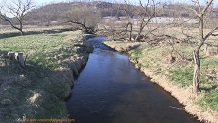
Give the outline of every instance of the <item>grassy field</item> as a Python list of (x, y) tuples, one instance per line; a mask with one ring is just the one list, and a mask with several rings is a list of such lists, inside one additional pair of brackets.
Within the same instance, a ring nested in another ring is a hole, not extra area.
[[(2, 37), (0, 40), (0, 55), (1, 53), (0, 62), (0, 116), (1, 122), (8, 123), (15, 122), (21, 120), (24, 115), (28, 118), (41, 118), (45, 119), (50, 118), (67, 118), (67, 113), (64, 100), (70, 93), (74, 78), (73, 74), (74, 75), (78, 74), (78, 72), (82, 65), (84, 65), (88, 57), (88, 53), (92, 51), (92, 47), (88, 43), (83, 42), (85, 35), (80, 31), (70, 31), (66, 32), (47, 34), (39, 34), (20, 36), (15, 35), (11, 36), (7, 35)], [(23, 52), (26, 59), (26, 66), (24, 70), (19, 69), (13, 62), (9, 60), (4, 57), (8, 52)], [(8, 31), (7, 34), (11, 34)], [(0, 35), (4, 35), (2, 32)]]
[[(207, 120), (213, 122), (217, 122), (218, 114), (218, 66), (217, 55), (208, 55), (201, 49), (201, 73), (200, 84), (201, 92), (197, 95), (192, 92), (193, 66), (193, 62), (192, 49), (191, 45), (184, 43), (173, 43), (173, 47), (167, 43), (167, 39), (163, 39), (161, 43), (155, 45), (148, 42), (134, 42), (112, 41), (109, 40), (103, 43), (120, 52), (127, 52), (129, 55), (129, 60), (136, 64), (134, 65), (138, 68), (153, 79), (151, 79), (155, 81), (165, 89), (171, 92), (179, 101), (185, 105), (188, 105), (188, 109), (190, 113), (200, 116), (200, 120)], [(171, 55), (175, 58), (174, 61), (170, 61), (171, 59)], [(210, 51), (214, 49), (213, 47), (209, 47)], [(177, 34), (171, 32), (171, 36), (173, 33), (176, 37)], [(215, 39), (210, 39), (209, 41), (213, 41)], [(166, 32), (170, 34), (167, 30)]]

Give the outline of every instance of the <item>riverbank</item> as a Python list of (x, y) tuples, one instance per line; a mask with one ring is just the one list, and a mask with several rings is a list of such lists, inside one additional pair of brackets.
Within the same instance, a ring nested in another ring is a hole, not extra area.
[[(49, 34), (40, 34), (20, 36), (9, 37), (0, 39), (0, 52), (1, 56), (0, 60), (0, 117), (1, 121), (5, 123), (18, 122), (22, 121), (25, 116), (28, 119), (59, 119), (68, 118), (68, 113), (66, 109), (66, 105), (64, 99), (68, 97), (71, 93), (71, 87), (73, 86), (74, 76), (77, 76), (82, 67), (85, 65), (88, 58), (89, 53), (92, 52), (93, 48), (86, 40), (86, 36), (80, 31), (70, 31), (66, 32)], [(16, 52), (23, 52), (26, 59), (26, 65), (25, 69), (21, 69), (12, 62), (4, 57), (9, 51)]]
[[(209, 57), (202, 60), (202, 72), (201, 83), (201, 88), (202, 92), (196, 95), (197, 94), (192, 93), (192, 81), (193, 67), (191, 59), (192, 59), (191, 52), (188, 46), (177, 44), (179, 45), (175, 45), (175, 49), (183, 50), (182, 55), (187, 57), (187, 59), (182, 59), (181, 56), (174, 52), (172, 52), (172, 47), (165, 45), (151, 45), (147, 43), (139, 43), (116, 41), (105, 41), (104, 44), (120, 52), (124, 52), (129, 54), (130, 61), (134, 63), (136, 67), (146, 74), (145, 75), (151, 78), (151, 81), (161, 86), (173, 96), (182, 104), (184, 105), (184, 109), (178, 109), (179, 110), (185, 110), (194, 116), (197, 116), (199, 120), (206, 122), (218, 123), (218, 106), (217, 102), (218, 96), (217, 87), (217, 83), (215, 79), (210, 81), (206, 78), (208, 74), (217, 70), (218, 66), (215, 63), (216, 59), (212, 57)], [(171, 51), (175, 58), (173, 62), (170, 56)]]

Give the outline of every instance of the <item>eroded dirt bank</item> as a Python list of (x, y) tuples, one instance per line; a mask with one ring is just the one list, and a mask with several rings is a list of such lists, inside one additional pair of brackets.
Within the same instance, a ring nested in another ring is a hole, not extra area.
[[(132, 52), (130, 52), (141, 45), (139, 44), (144, 44), (142, 43), (137, 43), (119, 42), (105, 41), (104, 44), (114, 49), (119, 52), (123, 52), (128, 53), (130, 61), (134, 63), (136, 68), (140, 69), (145, 75), (151, 78), (151, 81), (159, 85), (167, 91), (171, 93), (171, 95), (175, 97), (180, 103), (184, 105), (184, 108), (177, 110), (185, 110), (189, 113), (197, 117), (198, 117), (198, 119), (204, 122), (218, 123), (218, 114), (217, 112), (210, 109), (205, 109), (194, 103), (203, 97), (205, 96), (203, 95), (205, 94), (201, 93), (197, 95), (193, 93), (192, 92), (192, 88), (191, 86), (187, 87), (180, 87), (174, 84), (163, 74), (158, 74), (156, 70), (147, 68), (142, 65), (144, 61), (137, 58), (138, 56), (134, 56)], [(143, 55), (139, 57), (146, 57), (148, 56)]]
[(62, 62), (68, 63), (60, 67), (55, 70), (57, 74), (58, 78), (62, 78), (63, 80), (67, 85), (67, 89), (63, 97), (64, 99), (71, 95), (71, 87), (73, 86), (74, 82), (74, 77), (79, 75), (79, 73), (84, 66), (85, 66), (88, 59), (89, 53), (91, 53), (93, 51), (93, 47), (86, 39), (82, 39), (84, 44), (82, 47), (82, 51), (83, 53), (79, 55), (77, 54), (73, 56), (67, 58)]

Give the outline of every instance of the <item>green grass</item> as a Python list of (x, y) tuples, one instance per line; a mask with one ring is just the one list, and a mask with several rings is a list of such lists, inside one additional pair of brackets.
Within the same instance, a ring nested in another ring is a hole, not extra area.
[(196, 102), (196, 104), (200, 105), (202, 107), (206, 110), (209, 108), (214, 110), (217, 111), (218, 111), (218, 103), (217, 105), (218, 99), (218, 91), (216, 90), (211, 90), (213, 91), (209, 91), (204, 98), (203, 98)]
[(218, 66), (218, 62), (216, 57), (207, 57), (206, 59), (206, 57), (201, 60), (201, 65), (204, 66), (211, 68), (217, 68)]
[(169, 75), (168, 78), (175, 84), (180, 86), (181, 87), (186, 87), (191, 85), (192, 83), (193, 73), (193, 69), (184, 69), (176, 68), (178, 69), (174, 69), (169, 71)]
[(136, 49), (134, 49), (129, 52), (131, 55), (130, 60), (135, 61), (137, 61), (140, 57), (142, 53), (142, 49), (138, 48)]
[[(176, 56), (176, 61), (172, 63), (169, 63), (168, 60), (169, 56), (171, 55), (172, 47), (166, 44), (162, 45), (151, 45), (147, 43), (142, 43), (138, 48), (128, 51), (130, 60), (134, 62), (136, 65), (136, 67), (138, 67), (149, 70), (158, 75), (164, 76), (168, 78), (169, 82), (172, 82), (172, 84), (181, 88), (186, 88), (188, 89), (192, 87), (194, 65), (192, 53), (192, 48), (190, 45), (176, 44), (174, 46), (174, 50), (176, 50), (177, 52), (174, 51), (172, 54), (175, 58)], [(200, 54), (201, 62), (201, 66), (200, 87), (201, 91), (202, 91), (200, 95), (204, 95), (206, 92), (206, 96), (197, 101), (198, 100), (193, 100), (193, 103), (194, 102), (198, 101), (195, 104), (205, 108), (210, 108), (211, 110), (218, 111), (218, 90), (217, 92), (218, 86), (218, 67), (217, 56), (210, 56), (206, 57), (202, 49), (201, 52), (201, 56)], [(119, 50), (119, 46), (125, 46), (126, 42), (121, 43), (121, 41), (115, 42), (117, 41), (112, 41), (114, 42), (106, 43), (110, 46), (117, 46)], [(209, 81), (207, 76), (211, 76), (215, 78), (215, 79)], [(124, 48), (125, 50), (125, 47), (121, 47)], [(185, 57), (185, 59), (182, 58)]]
[[(68, 71), (56, 70), (61, 67), (65, 68), (74, 62), (69, 58), (72, 56), (83, 56), (87, 57), (87, 53), (91, 51), (82, 50), (81, 47), (76, 47), (73, 45), (82, 43), (83, 34), (79, 31), (74, 32), (68, 32), (53, 34), (40, 34), (20, 36), (9, 37), (0, 39), (0, 54), (7, 54), (7, 52), (23, 52), (26, 58), (26, 67), (24, 71), (21, 71), (13, 64), (11, 62), (9, 66), (2, 65), (0, 64), (0, 83), (1, 87), (0, 94), (0, 109), (4, 109), (4, 113), (2, 117), (0, 116), (2, 122), (8, 123), (13, 122), (19, 118), (21, 118), (25, 113), (28, 118), (67, 118), (67, 113), (63, 99), (68, 88), (69, 84), (64, 81), (69, 81), (68, 79), (72, 78), (72, 73), (67, 74), (71, 76), (61, 75), (71, 71)], [(36, 93), (40, 95), (34, 103), (30, 103), (30, 98), (34, 96)], [(5, 63), (4, 62), (4, 58), (0, 58), (0, 63)], [(7, 88), (5, 90), (2, 88)]]

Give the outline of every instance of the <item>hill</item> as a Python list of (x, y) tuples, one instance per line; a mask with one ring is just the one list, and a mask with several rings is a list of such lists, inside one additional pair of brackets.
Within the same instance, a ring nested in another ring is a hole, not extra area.
[(50, 4), (33, 9), (32, 11), (27, 13), (26, 18), (26, 23), (30, 24), (34, 24), (47, 25), (57, 24), (57, 21), (61, 20), (62, 17), (64, 13), (75, 8), (81, 8), (85, 7), (100, 13), (101, 17), (112, 16), (126, 16), (124, 9), (128, 10), (127, 13), (133, 16), (135, 6), (131, 5), (121, 4), (105, 2), (75, 2), (65, 3), (61, 2), (63, 3), (56, 3)]

